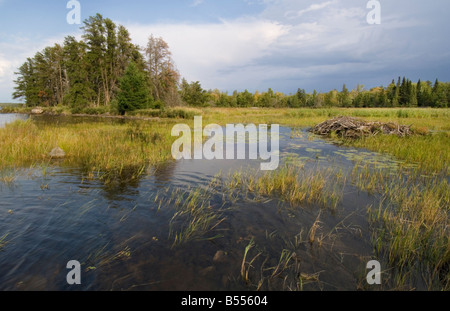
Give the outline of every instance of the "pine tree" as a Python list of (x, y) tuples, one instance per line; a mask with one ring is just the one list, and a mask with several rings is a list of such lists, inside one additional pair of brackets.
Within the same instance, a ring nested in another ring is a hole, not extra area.
[(409, 107), (417, 107), (418, 105), (417, 88), (416, 86), (412, 85), (411, 81), (410, 83), (410, 87), (408, 103), (409, 103)]
[(307, 103), (307, 98), (306, 91), (303, 89), (298, 89), (296, 94), (297, 100), (298, 98), (299, 104), (298, 102), (299, 107), (305, 107)]
[(36, 84), (36, 80), (34, 72), (35, 71), (33, 59), (29, 58), (24, 64), (19, 67), (19, 71), (14, 73), (19, 77), (14, 81), (16, 85), (14, 88), (15, 90), (12, 96), (15, 99), (23, 99), (28, 107), (38, 106), (39, 102), (39, 98), (38, 95), (39, 91), (35, 84)]
[(123, 76), (119, 79), (120, 83), (120, 90), (117, 96), (119, 113), (123, 115), (125, 112), (140, 109), (150, 108), (153, 103), (153, 99), (151, 96), (150, 91), (148, 87), (148, 83), (144, 72), (140, 71), (137, 66), (134, 62), (130, 62)]
[(89, 104), (95, 100), (96, 93), (92, 90), (88, 75), (87, 64), (85, 58), (87, 47), (82, 41), (78, 42), (74, 37), (70, 36), (65, 38), (64, 47), (64, 63), (67, 76), (67, 91), (64, 98), (64, 104), (71, 107), (77, 111), (89, 106)]
[(445, 85), (444, 84), (439, 82), (437, 78), (436, 80), (432, 90), (432, 99), (433, 105), (434, 107), (445, 108), (448, 106), (447, 94)]
[(341, 92), (339, 93), (338, 98), (339, 106), (344, 107), (351, 107), (352, 103), (352, 102), (349, 91), (348, 90), (346, 86), (346, 84), (344, 84)]

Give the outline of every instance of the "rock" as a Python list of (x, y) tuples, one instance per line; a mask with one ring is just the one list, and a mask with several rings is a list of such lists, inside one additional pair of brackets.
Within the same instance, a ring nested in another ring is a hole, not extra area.
[(66, 154), (61, 148), (57, 147), (55, 148), (49, 153), (49, 157), (57, 159), (59, 158), (63, 158), (67, 155)]
[(214, 266), (211, 266), (207, 267), (199, 271), (199, 274), (204, 277), (213, 273), (214, 273), (215, 269), (215, 267)]
[(213, 262), (221, 262), (225, 261), (226, 257), (226, 253), (223, 251), (217, 251), (213, 259)]
[(43, 108), (37, 107), (31, 110), (32, 115), (33, 114), (41, 114), (45, 111), (42, 109)]

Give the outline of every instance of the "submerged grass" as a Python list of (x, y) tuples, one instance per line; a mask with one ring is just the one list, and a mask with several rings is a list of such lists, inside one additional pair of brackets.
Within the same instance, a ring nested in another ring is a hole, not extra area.
[(8, 243), (8, 241), (6, 239), (8, 235), (8, 234), (3, 235), (5, 236), (0, 237), (0, 252)]
[(206, 235), (214, 230), (226, 219), (223, 215), (223, 211), (224, 203), (214, 199), (214, 196), (218, 193), (213, 189), (216, 185), (216, 181), (214, 178), (206, 188), (201, 187), (197, 187), (193, 189), (166, 189), (166, 193), (170, 192), (170, 196), (167, 196), (163, 193), (158, 193), (155, 198), (155, 201), (158, 205), (158, 212), (162, 206), (172, 206), (175, 210), (173, 215), (169, 223), (169, 239), (173, 240), (172, 248), (188, 242), (196, 240), (212, 240), (222, 236), (220, 235), (206, 237)]

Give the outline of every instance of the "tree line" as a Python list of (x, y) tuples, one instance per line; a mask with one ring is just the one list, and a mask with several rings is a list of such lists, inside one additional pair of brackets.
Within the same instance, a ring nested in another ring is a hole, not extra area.
[(252, 93), (247, 90), (240, 92), (235, 91), (231, 94), (217, 90), (203, 91), (199, 82), (189, 84), (183, 79), (181, 90), (182, 100), (192, 106), (237, 107), (253, 107), (294, 108), (309, 107), (313, 108), (330, 107), (342, 107), (346, 108), (357, 107), (436, 107), (443, 108), (450, 107), (450, 82), (441, 82), (436, 79), (434, 83), (420, 80), (416, 83), (404, 77), (396, 82), (394, 78), (387, 88), (382, 86), (367, 90), (361, 85), (350, 91), (344, 83), (342, 91), (332, 90), (328, 92), (320, 93), (315, 90), (311, 93), (307, 93), (304, 89), (300, 89), (294, 94), (287, 95), (279, 92), (275, 92), (270, 88), (265, 92), (258, 92)]
[(47, 107), (62, 106), (69, 107), (76, 112), (89, 108), (124, 113), (131, 110), (185, 105), (197, 107), (289, 107), (293, 108), (312, 107), (449, 107), (450, 95), (450, 83), (437, 81), (419, 81), (415, 83), (405, 77), (394, 80), (386, 87), (381, 86), (367, 90), (361, 85), (350, 91), (344, 83), (341, 91), (318, 92), (314, 90), (311, 94), (300, 88), (295, 94), (285, 94), (268, 89), (264, 92), (235, 91), (231, 94), (217, 90), (205, 90), (198, 81), (190, 83), (181, 77), (172, 59), (168, 44), (162, 39), (150, 35), (147, 46), (141, 47), (133, 44), (128, 31), (124, 26), (116, 24), (98, 13), (84, 21), (82, 39), (77, 41), (73, 36), (66, 37), (63, 44), (47, 47), (30, 58), (18, 69), (13, 99), (23, 99), (28, 107), (41, 106)]

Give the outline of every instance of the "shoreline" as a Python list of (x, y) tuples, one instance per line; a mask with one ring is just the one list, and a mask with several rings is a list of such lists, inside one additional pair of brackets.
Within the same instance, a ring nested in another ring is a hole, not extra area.
[(79, 114), (61, 113), (49, 112), (45, 112), (38, 114), (29, 112), (13, 111), (6, 111), (0, 110), (0, 114), (22, 114), (30, 116), (40, 116), (63, 117), (83, 117), (102, 118), (130, 120), (156, 121), (160, 121), (162, 119), (159, 117), (152, 117), (130, 116), (115, 115), (101, 114)]

